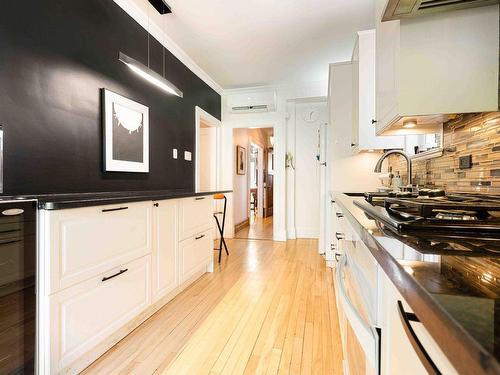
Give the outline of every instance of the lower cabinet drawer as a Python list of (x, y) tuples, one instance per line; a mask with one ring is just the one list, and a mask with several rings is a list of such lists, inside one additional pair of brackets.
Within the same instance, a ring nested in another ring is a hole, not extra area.
[(87, 280), (121, 264), (129, 262), (151, 252), (151, 232), (152, 202), (135, 202), (106, 206), (89, 207), (48, 211), (48, 231), (45, 240), (46, 251), (50, 253), (50, 294)]
[[(93, 349), (121, 327), (129, 322), (150, 304), (151, 296), (150, 254), (69, 288), (54, 294), (50, 297), (51, 325), (50, 345), (51, 349), (51, 373), (56, 373), (70, 365), (91, 349)], [(97, 358), (90, 358), (89, 363)], [(103, 347), (103, 352), (108, 349)]]
[(213, 232), (211, 229), (193, 236), (179, 243), (180, 269), (181, 283), (187, 280), (206, 266), (211, 260), (213, 248)]
[(201, 196), (197, 197), (184, 198), (180, 200), (179, 209), (179, 239), (182, 240), (188, 239), (196, 234), (206, 230), (209, 228), (214, 227), (213, 208), (214, 205), (212, 196)]

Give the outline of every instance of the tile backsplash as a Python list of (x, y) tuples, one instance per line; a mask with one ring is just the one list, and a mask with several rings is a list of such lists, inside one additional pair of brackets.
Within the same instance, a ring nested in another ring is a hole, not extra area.
[[(494, 194), (500, 194), (500, 112), (491, 112), (489, 113), (465, 114), (444, 124), (444, 130), (443, 145), (444, 151), (441, 157), (413, 162), (413, 172), (414, 182), (423, 187), (442, 188), (450, 192), (472, 192)], [(403, 181), (406, 181), (406, 162), (401, 157), (393, 156), (389, 158), (389, 165), (396, 171), (400, 171)], [(468, 169), (459, 169), (459, 157), (472, 155), (472, 167)]]

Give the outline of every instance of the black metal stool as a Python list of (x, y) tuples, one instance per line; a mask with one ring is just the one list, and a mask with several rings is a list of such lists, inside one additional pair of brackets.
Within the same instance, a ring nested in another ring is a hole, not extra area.
[[(223, 211), (221, 212), (215, 212), (213, 216), (215, 218), (220, 235), (220, 242), (218, 250), (219, 252), (219, 257), (218, 262), (221, 263), (222, 247), (224, 246), (226, 254), (229, 255), (228, 249), (224, 238), (224, 233), (225, 221), (226, 211), (227, 199), (225, 195), (223, 194), (216, 194), (212, 197), (216, 200), (220, 200), (223, 199), (224, 201)], [(222, 215), (222, 226), (221, 226), (218, 215)]]

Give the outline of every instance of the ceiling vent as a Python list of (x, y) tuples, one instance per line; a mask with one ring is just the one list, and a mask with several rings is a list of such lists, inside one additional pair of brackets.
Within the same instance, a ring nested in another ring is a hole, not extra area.
[(263, 92), (259, 92), (231, 94), (227, 98), (227, 106), (230, 113), (248, 113), (271, 112), (276, 110), (276, 95), (275, 91), (267, 91)]
[(415, 17), (435, 13), (470, 8), (498, 4), (500, 0), (389, 0), (382, 18), (382, 21), (389, 21), (404, 18)]
[(149, 3), (162, 15), (172, 13), (171, 7), (163, 0), (149, 0)]

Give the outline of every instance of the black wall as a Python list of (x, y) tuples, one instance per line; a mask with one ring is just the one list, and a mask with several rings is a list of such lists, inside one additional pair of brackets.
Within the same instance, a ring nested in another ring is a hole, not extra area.
[[(183, 150), (192, 150), (194, 161), (195, 111), (196, 104), (220, 120), (220, 96), (166, 50), (166, 77), (184, 92), (184, 99), (168, 95), (132, 73), (118, 58), (119, 51), (147, 64), (147, 32), (111, 0), (40, 0), (18, 1), (1, 1), (0, 12), (0, 122), (4, 130), (4, 194), (91, 192), (128, 190), (194, 189), (194, 162), (183, 161)], [(146, 174), (103, 172), (100, 88), (106, 88), (148, 106), (150, 119), (150, 172)], [(163, 47), (151, 36), (150, 43), (150, 66), (162, 75)], [(171, 156), (173, 147), (178, 148), (180, 159), (174, 160)]]

